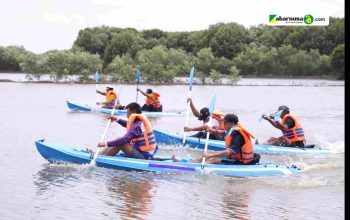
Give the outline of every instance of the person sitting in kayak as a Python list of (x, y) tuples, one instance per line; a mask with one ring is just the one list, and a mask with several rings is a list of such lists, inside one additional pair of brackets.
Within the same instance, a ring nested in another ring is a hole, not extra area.
[[(254, 164), (258, 163), (260, 159), (260, 155), (253, 152), (253, 149), (251, 139), (255, 137), (239, 122), (238, 117), (234, 114), (226, 114), (223, 119), (224, 126), (224, 130), (221, 130), (209, 128), (207, 132), (219, 133), (225, 135), (225, 141), (226, 149), (219, 152), (207, 153), (202, 154), (205, 158), (206, 163), (211, 164)], [(202, 158), (190, 160), (191, 163), (202, 163)], [(176, 162), (177, 160), (173, 154), (172, 160)]]
[(262, 118), (268, 121), (273, 126), (278, 129), (282, 131), (283, 135), (277, 138), (276, 137), (272, 137), (262, 144), (283, 146), (298, 147), (304, 147), (305, 141), (304, 131), (300, 122), (296, 116), (290, 113), (289, 107), (282, 105), (278, 107), (278, 111), (274, 114), (268, 116), (263, 114)]
[[(96, 102), (97, 105), (102, 105), (102, 109), (103, 108), (113, 109), (115, 102), (117, 98), (117, 94), (114, 91), (113, 87), (107, 86), (105, 92), (98, 90), (96, 90), (96, 93), (98, 93), (104, 96), (105, 96), (105, 101), (101, 102)], [(120, 105), (119, 99), (118, 102), (116, 106), (116, 109), (125, 109), (125, 107)]]
[[(197, 117), (199, 118), (197, 119), (203, 122), (203, 124), (202, 125), (195, 127), (184, 127), (184, 131), (186, 132), (193, 131), (200, 131), (190, 137), (206, 138), (206, 131), (208, 127), (209, 117), (210, 119), (210, 113), (208, 108), (206, 107), (203, 108), (199, 111), (196, 109), (191, 98), (188, 98), (187, 102), (190, 102), (190, 106), (193, 114)], [(212, 121), (211, 125), (212, 129), (216, 129), (224, 131), (224, 124), (222, 120), (222, 118), (226, 115), (223, 113), (218, 111), (214, 111), (212, 114)], [(209, 139), (218, 140), (224, 140), (225, 135), (221, 132), (217, 133), (210, 133)]]
[[(99, 152), (100, 155), (112, 156), (117, 154), (121, 149), (127, 157), (141, 159), (152, 159), (158, 148), (153, 129), (151, 125), (146, 116), (142, 114), (141, 106), (137, 103), (133, 102), (126, 106), (128, 121), (115, 117), (117, 116), (110, 116), (111, 121), (115, 121), (121, 125), (126, 128), (127, 133), (122, 137), (110, 141), (104, 142), (99, 142), (97, 146), (102, 148)], [(91, 151), (89, 148), (88, 150), (91, 155)]]
[(157, 93), (152, 91), (152, 89), (148, 89), (147, 88), (146, 93), (140, 89), (138, 88), (137, 87), (137, 91), (140, 91), (145, 97), (146, 95), (145, 103), (142, 107), (142, 111), (158, 112), (162, 112), (162, 106), (159, 99), (160, 95), (160, 94)]

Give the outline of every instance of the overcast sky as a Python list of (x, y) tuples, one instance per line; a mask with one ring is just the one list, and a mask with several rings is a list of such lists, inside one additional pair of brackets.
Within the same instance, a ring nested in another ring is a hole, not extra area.
[(301, 16), (307, 14), (340, 17), (344, 17), (344, 0), (338, 0), (214, 0), (0, 0), (1, 5), (0, 18), (1, 31), (0, 38), (0, 46), (21, 45), (30, 51), (40, 53), (54, 49), (70, 49), (80, 30), (87, 27), (105, 26), (122, 27), (130, 27), (142, 30), (156, 28), (166, 31), (187, 31), (208, 29), (209, 25), (221, 22), (236, 22), (247, 27), (267, 23), (269, 14), (274, 14), (290, 16)]

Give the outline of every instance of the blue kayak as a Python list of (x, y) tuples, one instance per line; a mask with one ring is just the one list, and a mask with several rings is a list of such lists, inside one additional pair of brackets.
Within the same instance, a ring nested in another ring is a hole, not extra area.
[[(96, 111), (102, 113), (111, 114), (112, 110), (113, 109), (101, 108), (95, 108), (87, 105), (83, 105), (74, 103), (67, 101), (66, 100), (68, 108), (73, 111), (79, 111), (92, 112)], [(169, 111), (161, 112), (153, 112), (143, 111), (142, 113), (148, 116), (177, 116), (182, 115), (185, 113), (183, 112), (167, 112)], [(118, 110), (116, 109), (114, 113), (114, 115), (126, 115), (126, 110)]]
[[(311, 146), (303, 148), (297, 147), (293, 147), (279, 146), (254, 144), (253, 147), (254, 152), (258, 153), (275, 154), (326, 154), (333, 153), (329, 149), (323, 148), (313, 147)], [(165, 131), (158, 129), (154, 129), (154, 133), (156, 137), (158, 143), (163, 143), (169, 145), (183, 145), (183, 135), (176, 134)], [(186, 146), (194, 148), (204, 149), (205, 143), (205, 138), (190, 137), (186, 137)], [(226, 149), (225, 142), (218, 140), (210, 140), (209, 138), (208, 145), (208, 150), (219, 151)]]
[[(290, 166), (269, 162), (262, 162), (252, 165), (235, 165), (213, 164), (206, 164), (203, 170), (200, 163), (189, 163), (190, 158), (180, 159), (180, 162), (173, 162), (171, 158), (161, 157), (156, 158), (153, 160), (147, 160), (128, 158), (119, 154), (115, 156), (98, 156), (96, 159), (96, 166), (119, 170), (140, 171), (146, 171), (162, 173), (196, 173), (215, 174), (231, 176), (253, 176), (276, 175), (284, 175), (297, 173), (299, 169), (295, 165)], [(36, 147), (39, 153), (47, 160), (52, 163), (55, 162), (67, 162), (81, 164), (89, 164), (91, 160), (90, 155), (83, 148), (54, 143), (49, 143), (44, 140), (40, 140), (35, 142)]]

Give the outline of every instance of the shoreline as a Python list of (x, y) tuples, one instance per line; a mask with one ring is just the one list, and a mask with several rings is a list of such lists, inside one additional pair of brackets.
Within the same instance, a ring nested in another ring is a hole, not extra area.
[[(345, 81), (341, 80), (333, 80), (339, 82), (344, 82), (344, 84), (340, 84), (338, 85), (334, 84), (330, 84), (318, 85), (319, 84), (309, 85), (300, 83), (286, 84), (248, 84), (226, 83), (208, 83), (204, 84), (200, 83), (193, 83), (193, 85), (206, 86), (283, 86), (288, 87), (292, 86), (297, 87), (322, 87), (326, 86), (331, 87), (344, 87), (345, 85)], [(17, 83), (32, 84), (30, 83), (37, 84), (60, 84), (64, 85), (69, 84), (82, 84), (87, 85), (92, 84), (96, 84), (95, 82), (91, 82), (71, 81), (52, 81), (48, 80), (36, 81), (18, 81), (6, 79), (0, 79), (0, 83)], [(180, 85), (188, 85), (188, 83), (183, 82), (179, 82), (177, 83), (139, 83), (139, 85), (145, 85), (160, 86), (164, 85), (167, 86), (167, 85), (171, 86)], [(137, 85), (137, 83), (114, 82), (113, 82), (101, 82), (97, 84), (105, 84), (103, 85), (109, 84), (116, 85), (120, 84), (129, 85)], [(256, 78), (259, 79), (266, 79), (264, 78)], [(306, 80), (311, 80), (309, 79), (303, 79)], [(277, 78), (272, 78), (275, 79)], [(291, 78), (294, 79), (296, 78)], [(302, 79), (297, 79), (300, 80)]]
[[(193, 83), (194, 85), (211, 86), (345, 86), (345, 80), (336, 79), (335, 77), (323, 76), (316, 77), (314, 76), (305, 76), (301, 77), (289, 76), (274, 76), (270, 75), (262, 76), (248, 75), (250, 76), (241, 77), (237, 80), (233, 81), (227, 78), (222, 78), (215, 82), (211, 79), (207, 77), (204, 81), (201, 77), (195, 77)], [(63, 84), (97, 84), (91, 75), (88, 79), (82, 80), (78, 80), (79, 75), (72, 76), (59, 80), (54, 80), (50, 79), (48, 75), (42, 79), (37, 79), (27, 78), (27, 74), (23, 73), (0, 73), (0, 82), (7, 83), (20, 83)], [(172, 82), (159, 82), (153, 83), (140, 81), (138, 85), (188, 85), (188, 77), (184, 76), (179, 77), (175, 77)], [(132, 82), (114, 81), (105, 80), (98, 83), (99, 84), (115, 84), (136, 85), (136, 82)], [(311, 82), (314, 80), (316, 82)]]

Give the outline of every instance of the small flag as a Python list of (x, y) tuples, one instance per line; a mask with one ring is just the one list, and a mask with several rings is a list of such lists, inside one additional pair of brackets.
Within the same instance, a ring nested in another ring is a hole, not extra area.
[(136, 74), (136, 79), (139, 83), (140, 77), (140, 71), (137, 67)]
[(192, 89), (192, 85), (194, 74), (194, 70), (195, 72), (194, 65), (191, 69), (189, 80), (190, 87), (190, 91)]
[(95, 74), (95, 80), (97, 84), (99, 81), (99, 74), (98, 69)]

